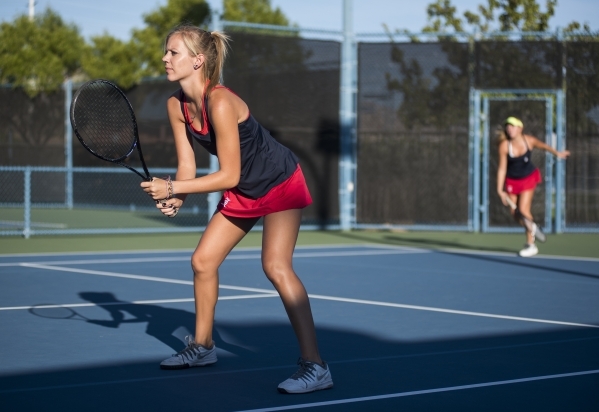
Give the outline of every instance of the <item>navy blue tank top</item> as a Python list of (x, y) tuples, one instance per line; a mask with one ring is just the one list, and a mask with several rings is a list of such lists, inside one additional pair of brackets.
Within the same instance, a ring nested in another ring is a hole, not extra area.
[(531, 159), (532, 152), (528, 146), (526, 139), (525, 137), (524, 139), (527, 149), (527, 151), (522, 155), (517, 157), (513, 157), (512, 150), (511, 141), (508, 141), (508, 150), (507, 169), (506, 176), (510, 178), (517, 179), (523, 178), (528, 176), (535, 171), (536, 168), (532, 162)]
[[(238, 124), (241, 153), (241, 171), (240, 180), (237, 187), (240, 192), (251, 198), (258, 198), (267, 194), (270, 190), (290, 177), (295, 172), (299, 160), (292, 151), (275, 140), (271, 135), (250, 113), (247, 119)], [(202, 131), (196, 130), (191, 123), (184, 94), (181, 89), (180, 94), (181, 106), (186, 123), (188, 133), (212, 155), (217, 155), (216, 137), (208, 118), (206, 108), (209, 100), (206, 96), (202, 108)], [(225, 88), (231, 92), (228, 88), (219, 85), (214, 88)]]

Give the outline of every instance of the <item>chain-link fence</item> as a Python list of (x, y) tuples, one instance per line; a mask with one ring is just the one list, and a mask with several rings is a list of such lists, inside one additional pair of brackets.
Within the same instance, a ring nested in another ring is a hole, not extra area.
[(468, 225), (469, 111), (468, 44), (452, 42), (433, 43), (360, 43), (359, 50), (357, 184), (357, 221), (366, 224), (464, 226)]
[[(492, 101), (486, 121), (492, 141), (486, 152), (479, 152), (478, 125), (473, 122), (473, 90), (516, 90), (557, 90), (565, 92), (565, 144), (572, 154), (566, 164), (564, 194), (538, 186), (532, 213), (556, 220), (555, 203), (565, 203), (565, 230), (595, 230), (599, 228), (599, 43), (587, 38), (556, 40), (479, 40), (464, 36), (465, 41), (453, 37), (424, 42), (384, 40), (354, 42), (356, 73), (353, 179), (355, 226), (426, 228), (474, 230), (482, 206), (486, 210), (490, 227), (516, 227), (495, 195), (497, 156), (494, 134), (508, 115), (520, 116), (525, 124), (525, 132), (555, 146), (557, 108), (549, 115), (541, 101), (523, 99)], [(0, 223), (0, 234), (99, 233), (202, 230), (214, 209), (207, 195), (190, 195), (176, 220), (163, 218), (139, 187), (139, 178), (124, 168), (117, 168), (90, 155), (76, 140), (65, 147), (66, 101), (64, 92), (28, 97), (22, 90), (0, 88), (0, 205), (4, 216)], [(247, 102), (254, 116), (279, 140), (298, 155), (315, 203), (304, 211), (304, 228), (338, 227), (340, 216), (340, 82), (342, 70), (354, 70), (342, 64), (341, 34), (321, 36), (314, 30), (308, 39), (298, 31), (231, 27), (232, 52), (224, 70), (224, 83)], [(136, 113), (145, 159), (153, 175), (174, 174), (177, 161), (164, 102), (179, 86), (162, 79), (150, 79), (126, 92)], [(199, 175), (211, 172), (209, 155), (201, 148), (195, 151)], [(546, 170), (543, 153), (536, 150), (532, 159), (544, 175), (554, 175), (554, 169)], [(481, 204), (474, 194), (484, 180), (488, 185), (488, 202)], [(489, 167), (477, 178), (477, 172), (486, 155)]]
[(278, 141), (288, 147), (299, 157), (301, 166), (313, 198), (313, 204), (304, 210), (303, 223), (321, 227), (337, 224), (339, 219), (339, 206), (337, 194), (339, 151), (339, 93), (340, 71), (340, 42), (333, 41), (305, 39), (295, 35), (277, 36), (234, 30), (232, 34), (232, 52), (224, 71), (224, 83), (246, 101), (256, 119), (262, 123)]
[(599, 230), (599, 42), (578, 41), (567, 43), (565, 55), (566, 83), (567, 92), (566, 101), (567, 148), (571, 151), (572, 155), (566, 166), (566, 224), (570, 230), (594, 228)]

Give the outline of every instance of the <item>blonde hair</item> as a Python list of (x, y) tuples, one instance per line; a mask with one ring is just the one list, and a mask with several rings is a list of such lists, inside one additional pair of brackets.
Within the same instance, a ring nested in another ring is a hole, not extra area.
[(508, 137), (504, 127), (500, 129), (496, 130), (496, 141), (498, 146), (504, 141), (508, 140)]
[(220, 81), (226, 57), (228, 53), (230, 37), (223, 32), (215, 31), (209, 32), (190, 24), (185, 23), (178, 26), (171, 30), (166, 37), (164, 44), (164, 50), (166, 53), (166, 46), (170, 38), (175, 35), (180, 35), (185, 45), (192, 56), (196, 56), (202, 53), (205, 57), (205, 62), (203, 66), (203, 75), (209, 82), (204, 94), (208, 95), (211, 91)]

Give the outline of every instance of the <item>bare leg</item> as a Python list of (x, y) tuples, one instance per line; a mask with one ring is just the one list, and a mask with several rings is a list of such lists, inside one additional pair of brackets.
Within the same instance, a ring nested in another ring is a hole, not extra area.
[[(534, 194), (534, 189), (521, 192), (518, 198), (518, 208), (523, 215), (532, 220), (533, 220), (531, 212), (531, 207)], [(531, 232), (526, 231), (527, 243), (529, 244), (533, 244), (535, 240)]]
[(299, 343), (301, 357), (307, 361), (323, 364), (318, 350), (316, 334), (308, 296), (303, 284), (294, 271), (292, 265), (292, 256), (296, 244), (301, 218), (301, 209), (293, 209), (264, 216), (264, 226), (262, 248), (262, 261), (264, 272), (279, 294), (281, 298)]
[(212, 337), (215, 309), (218, 297), (218, 269), (226, 257), (234, 247), (254, 225), (258, 219), (242, 219), (226, 217), (217, 211), (213, 216), (200, 240), (198, 245), (192, 256), (191, 262), (194, 275), (194, 291), (196, 315), (196, 321), (195, 342), (207, 347), (212, 347)]

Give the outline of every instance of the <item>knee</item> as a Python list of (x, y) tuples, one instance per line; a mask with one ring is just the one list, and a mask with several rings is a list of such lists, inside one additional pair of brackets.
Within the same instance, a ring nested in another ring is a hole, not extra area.
[(278, 260), (263, 260), (262, 264), (264, 272), (269, 280), (275, 285), (280, 283), (291, 273), (293, 273), (293, 269), (289, 263)]
[(205, 279), (211, 276), (216, 270), (212, 261), (209, 257), (202, 253), (197, 251), (192, 255), (191, 264), (195, 279)]

